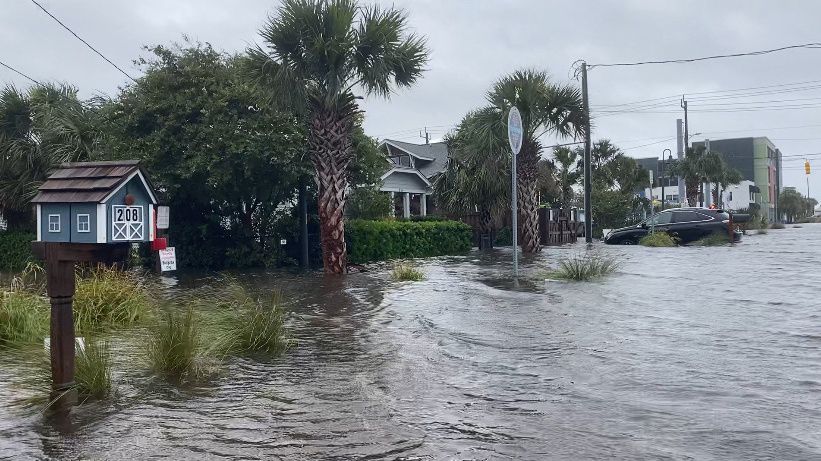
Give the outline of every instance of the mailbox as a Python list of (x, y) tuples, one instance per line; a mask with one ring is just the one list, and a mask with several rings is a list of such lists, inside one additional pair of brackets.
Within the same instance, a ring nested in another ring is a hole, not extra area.
[(154, 208), (157, 204), (156, 195), (137, 160), (96, 162), (64, 163), (39, 187), (39, 193), (32, 201), (36, 206), (37, 228), (37, 242), (110, 244), (141, 242), (151, 242), (155, 239)]

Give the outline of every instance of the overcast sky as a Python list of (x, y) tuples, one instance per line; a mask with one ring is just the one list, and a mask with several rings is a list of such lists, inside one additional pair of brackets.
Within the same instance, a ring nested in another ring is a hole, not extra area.
[[(571, 64), (582, 57), (590, 64), (694, 57), (774, 48), (791, 44), (821, 42), (817, 19), (821, 16), (821, 3), (810, 1), (669, 1), (655, 0), (599, 1), (406, 0), (386, 3), (408, 9), (412, 30), (427, 37), (431, 53), (428, 70), (417, 85), (394, 95), (390, 100), (366, 99), (366, 131), (373, 136), (420, 142), (419, 133), (426, 125), (437, 140), (468, 111), (483, 105), (485, 92), (495, 79), (517, 68), (546, 68), (557, 82), (571, 81)], [(811, 195), (821, 195), (821, 71), (821, 49), (788, 51), (770, 55), (694, 63), (593, 69), (590, 73), (590, 95), (594, 118), (594, 139), (609, 138), (633, 157), (660, 156), (664, 148), (675, 150), (675, 119), (682, 117), (677, 98), (659, 100), (651, 112), (603, 113), (619, 106), (600, 107), (690, 93), (690, 133), (700, 133), (694, 140), (767, 135), (785, 155), (784, 183), (807, 193), (802, 156), (812, 153)], [(131, 62), (143, 53), (142, 45), (180, 41), (184, 34), (227, 51), (237, 51), (258, 40), (258, 30), (267, 15), (277, 9), (277, 1), (159, 0), (41, 0), (41, 4), (133, 76), (140, 73)], [(79, 87), (82, 97), (97, 94), (115, 95), (128, 80), (47, 16), (29, 0), (3, 0), (0, 15), (0, 60), (41, 81), (63, 81)], [(0, 66), (0, 82), (27, 88), (29, 81)], [(798, 83), (815, 82), (733, 93), (727, 90)]]

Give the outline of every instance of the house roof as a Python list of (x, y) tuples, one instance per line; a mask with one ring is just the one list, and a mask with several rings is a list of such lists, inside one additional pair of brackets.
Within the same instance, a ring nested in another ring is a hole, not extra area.
[(404, 173), (418, 176), (422, 180), (425, 185), (429, 187), (432, 185), (428, 179), (417, 169), (408, 167), (401, 166), (397, 166), (382, 175), (380, 179), (384, 181), (388, 177), (395, 173)]
[(430, 178), (438, 173), (444, 171), (447, 165), (448, 151), (446, 143), (440, 142), (425, 144), (416, 144), (387, 139), (382, 142), (406, 152), (420, 160), (416, 162), (416, 167), (426, 178)]
[(119, 188), (135, 176), (139, 176), (152, 199), (156, 203), (154, 192), (148, 183), (136, 160), (126, 160), (122, 161), (112, 161), (69, 163), (61, 164), (39, 188), (39, 193), (31, 202), (36, 203), (102, 203)]

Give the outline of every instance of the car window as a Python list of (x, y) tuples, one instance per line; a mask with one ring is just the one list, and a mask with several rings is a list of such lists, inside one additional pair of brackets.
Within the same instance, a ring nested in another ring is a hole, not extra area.
[(672, 217), (672, 212), (662, 212), (655, 215), (648, 220), (648, 225), (657, 225), (670, 224)]
[(694, 211), (677, 211), (673, 213), (675, 223), (681, 223), (701, 221), (706, 221), (712, 219), (708, 216)]

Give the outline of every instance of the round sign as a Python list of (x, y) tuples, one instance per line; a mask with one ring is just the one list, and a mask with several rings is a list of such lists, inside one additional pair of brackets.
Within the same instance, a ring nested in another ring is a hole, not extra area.
[(521, 115), (518, 109), (515, 106), (510, 109), (508, 116), (508, 133), (509, 143), (514, 156), (518, 154), (521, 148), (523, 137), (523, 127)]

